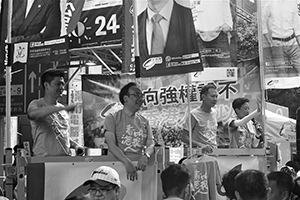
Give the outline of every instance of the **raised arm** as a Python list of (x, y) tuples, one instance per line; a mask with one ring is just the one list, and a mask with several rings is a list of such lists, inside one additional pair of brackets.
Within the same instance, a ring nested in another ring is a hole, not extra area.
[(35, 120), (46, 117), (55, 112), (62, 111), (60, 110), (73, 111), (75, 109), (76, 105), (71, 105), (63, 107), (48, 106), (44, 107), (40, 107), (35, 103), (33, 102), (29, 107), (27, 111), (28, 118), (31, 120)]

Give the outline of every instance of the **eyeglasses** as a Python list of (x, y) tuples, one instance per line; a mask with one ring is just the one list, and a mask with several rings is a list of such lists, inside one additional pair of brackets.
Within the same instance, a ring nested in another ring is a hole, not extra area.
[(128, 93), (127, 95), (129, 96), (132, 95), (136, 98), (139, 99), (144, 98), (144, 95), (142, 94), (132, 94)]
[(103, 195), (106, 195), (111, 191), (115, 189), (115, 187), (107, 188), (98, 188), (92, 187), (88, 189), (88, 192), (93, 195), (97, 195), (95, 194), (100, 193)]

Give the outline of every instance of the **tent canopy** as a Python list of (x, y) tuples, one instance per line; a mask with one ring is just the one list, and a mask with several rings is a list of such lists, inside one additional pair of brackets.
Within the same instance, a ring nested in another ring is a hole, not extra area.
[(265, 110), (266, 122), (265, 120), (266, 124), (265, 130), (267, 140), (273, 142), (281, 142), (285, 141), (292, 142), (296, 142), (296, 120), (294, 119), (283, 116), (267, 110)]

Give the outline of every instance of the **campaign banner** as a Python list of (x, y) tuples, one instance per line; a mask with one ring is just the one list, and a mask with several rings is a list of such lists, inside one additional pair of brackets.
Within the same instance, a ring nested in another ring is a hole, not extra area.
[[(190, 1), (176, 0), (172, 0), (164, 1), (162, 5), (161, 2), (150, 0), (134, 0), (134, 8), (135, 42), (136, 68), (136, 77), (146, 77), (179, 74), (198, 71), (202, 71), (203, 69), (198, 46), (197, 39), (191, 8)], [(153, 9), (157, 7), (157, 11)]]
[(75, 29), (70, 33), (70, 49), (91, 46), (100, 46), (114, 44), (122, 44), (123, 24), (123, 10), (122, 6), (123, 4), (122, 0), (85, 0), (80, 17)]
[[(96, 46), (112, 44), (122, 44), (123, 20), (122, 0), (58, 0), (44, 1), (36, 0), (34, 1), (13, 1), (11, 28), (11, 42), (13, 43), (41, 41), (52, 39), (56, 39), (62, 36), (69, 36), (70, 44), (70, 48), (77, 48), (89, 46)], [(8, 5), (7, 2), (9, 0), (4, 0), (6, 10)]]
[(135, 63), (134, 34), (134, 26), (133, 22), (134, 17), (133, 16), (134, 12), (133, 5), (133, 0), (124, 0), (123, 4), (124, 12), (125, 23), (123, 37), (123, 41), (122, 45), (123, 51), (122, 50), (123, 56), (122, 72), (126, 73), (135, 72)]
[[(299, 4), (300, 2), (296, 0), (290, 1), (262, 1), (260, 5), (261, 15), (262, 31), (260, 41), (263, 47), (263, 51), (260, 53), (263, 59), (264, 77), (264, 88), (269, 89), (286, 89), (300, 86), (300, 49), (299, 45), (300, 25), (299, 14), (300, 9)], [(283, 13), (289, 13), (287, 15)]]
[(70, 68), (69, 71), (69, 79), (70, 81), (68, 85), (68, 100), (69, 104), (76, 105), (77, 105), (76, 109), (72, 112), (69, 113), (69, 115), (70, 137), (75, 141), (82, 146), (84, 146), (83, 125), (83, 121), (82, 96), (82, 92), (81, 75), (85, 74), (85, 69), (83, 68), (78, 69), (74, 68)]
[(236, 0), (192, 0), (192, 10), (195, 27), (197, 34), (197, 38), (199, 49), (203, 63), (204, 71), (206, 68), (223, 67), (236, 67), (237, 62), (236, 58), (237, 50), (237, 45), (236, 41), (237, 37), (236, 22)]
[(68, 39), (65, 37), (61, 37), (61, 38), (43, 41), (33, 42), (26, 42), (16, 43), (12, 44), (12, 62), (13, 64), (19, 62), (21, 63), (32, 64), (49, 63), (57, 61), (68, 61), (69, 59)]
[(130, 82), (135, 81), (134, 75), (124, 74), (120, 75), (82, 75), (82, 91), (83, 111), (83, 115), (84, 143), (86, 147), (95, 148), (100, 148), (98, 142), (99, 138), (104, 137), (104, 120), (107, 115), (111, 112), (121, 109), (123, 105), (119, 102), (119, 96), (120, 88), (126, 84)]
[(188, 89), (190, 90), (189, 94), (191, 110), (201, 105), (200, 96), (201, 88), (208, 83), (212, 83), (217, 86), (218, 94), (218, 102), (216, 106), (218, 125), (217, 139), (219, 148), (228, 148), (229, 142), (229, 138), (226, 124), (229, 119), (235, 115), (231, 105), (233, 100), (238, 97), (247, 97), (250, 101), (251, 112), (257, 108), (256, 103), (257, 99), (261, 99), (262, 95), (260, 84), (259, 68), (255, 59), (238, 64), (240, 73), (237, 80), (213, 81), (204, 81), (195, 80), (189, 83), (190, 77), (194, 74), (182, 74), (166, 76), (152, 77), (135, 79), (134, 75), (88, 75), (82, 76), (83, 92), (83, 105), (85, 145), (91, 148), (95, 146), (93, 139), (99, 135), (99, 128), (103, 127), (104, 119), (108, 113), (117, 111), (123, 107), (119, 100), (118, 94), (121, 88), (130, 81), (138, 82), (144, 96), (144, 102), (140, 111), (143, 116), (148, 119), (153, 131), (155, 142), (158, 144), (164, 144), (171, 147), (178, 147), (181, 145), (180, 134), (182, 127), (184, 117), (187, 111), (188, 103)]

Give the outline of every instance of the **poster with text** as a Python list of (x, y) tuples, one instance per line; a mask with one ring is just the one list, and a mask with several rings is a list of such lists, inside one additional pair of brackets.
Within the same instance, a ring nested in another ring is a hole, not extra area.
[[(122, 0), (85, 0), (83, 6), (81, 14), (79, 20), (76, 25), (75, 30), (74, 28), (70, 34), (70, 48), (77, 48), (91, 46), (101, 46), (106, 45), (121, 44), (122, 42), (123, 17)], [(72, 0), (68, 0), (69, 4)]]
[(261, 10), (262, 36), (261, 40), (263, 48), (262, 56), (265, 75), (264, 76), (264, 87), (267, 89), (284, 89), (298, 87), (300, 86), (300, 75), (299, 77), (300, 69), (300, 30), (299, 7), (299, 1), (295, 0), (281, 1), (277, 0), (275, 1), (265, 0), (261, 2)]
[[(245, 97), (249, 99), (251, 111), (253, 111), (257, 108), (256, 103), (257, 99), (261, 99), (262, 94), (260, 84), (258, 60), (248, 60), (250, 61), (238, 63), (239, 72), (237, 80), (213, 81), (204, 81), (199, 80), (191, 73), (165, 76), (142, 78), (135, 79), (134, 75), (85, 75), (82, 80), (83, 88), (83, 105), (85, 145), (89, 147), (95, 147), (95, 138), (101, 135), (105, 117), (108, 113), (116, 111), (124, 107), (119, 101), (118, 93), (123, 86), (131, 81), (137, 82), (143, 92), (144, 98), (144, 102), (140, 111), (143, 116), (148, 119), (153, 131), (155, 142), (158, 144), (164, 144), (171, 147), (177, 147), (181, 145), (180, 137), (183, 121), (187, 111), (188, 103), (188, 96), (187, 91), (190, 87), (190, 103), (191, 109), (201, 105), (200, 96), (201, 88), (208, 83), (212, 83), (217, 86), (218, 94), (218, 102), (215, 108), (217, 111), (218, 128), (217, 133), (217, 140), (219, 148), (228, 148), (229, 140), (227, 125), (228, 120), (236, 115), (231, 105), (233, 100), (238, 97)], [(258, 116), (260, 122), (262, 116)], [(191, 80), (189, 84), (188, 79)]]
[(142, 77), (159, 76), (164, 75), (179, 74), (198, 71), (203, 71), (202, 64), (198, 48), (196, 33), (192, 14), (190, 1), (176, 0), (166, 0), (162, 1), (146, 0), (135, 0), (134, 3), (135, 46), (136, 60), (136, 77)]

